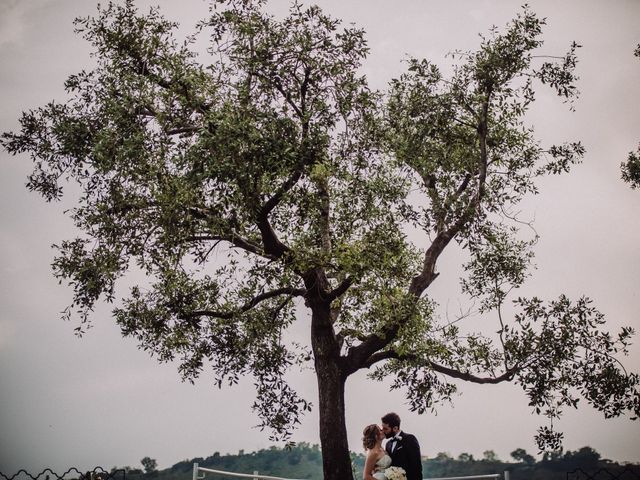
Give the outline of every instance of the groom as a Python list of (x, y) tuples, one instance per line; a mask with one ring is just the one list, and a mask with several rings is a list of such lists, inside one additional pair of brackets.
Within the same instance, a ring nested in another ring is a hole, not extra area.
[(391, 465), (400, 467), (404, 469), (408, 480), (422, 480), (422, 469), (420, 449), (419, 444), (415, 436), (404, 432), (400, 430), (400, 417), (395, 413), (388, 413), (382, 417), (382, 429), (387, 439), (386, 450), (392, 459)]

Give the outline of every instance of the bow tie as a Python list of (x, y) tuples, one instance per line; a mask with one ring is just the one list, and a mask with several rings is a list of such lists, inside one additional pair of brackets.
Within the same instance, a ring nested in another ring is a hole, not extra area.
[(403, 438), (401, 436), (397, 436), (390, 439), (389, 446), (390, 452), (394, 453), (396, 449), (399, 448), (398, 445), (399, 441)]

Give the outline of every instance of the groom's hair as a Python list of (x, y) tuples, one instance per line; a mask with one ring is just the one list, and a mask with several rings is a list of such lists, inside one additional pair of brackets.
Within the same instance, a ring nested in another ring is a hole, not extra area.
[(390, 412), (382, 417), (382, 423), (388, 424), (387, 425), (392, 428), (395, 427), (400, 427), (400, 419), (399, 415), (393, 412)]

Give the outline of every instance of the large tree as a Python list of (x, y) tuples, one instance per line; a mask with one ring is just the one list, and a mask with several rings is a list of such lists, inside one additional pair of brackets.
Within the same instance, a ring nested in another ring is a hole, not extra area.
[[(543, 148), (524, 121), (539, 86), (549, 86), (568, 103), (575, 97), (575, 43), (564, 58), (536, 59), (543, 23), (527, 8), (502, 31), (490, 31), (476, 52), (460, 52), (450, 77), (426, 60), (409, 60), (408, 71), (382, 92), (371, 91), (359, 68), (368, 51), (363, 30), (344, 27), (317, 8), (293, 4), (286, 19), (266, 15), (263, 0), (216, 2), (194, 36), (181, 43), (174, 39), (175, 24), (164, 19), (156, 9), (140, 14), (131, 0), (121, 6), (109, 4), (94, 17), (77, 20), (77, 30), (95, 47), (95, 69), (70, 76), (65, 85), (70, 99), (23, 113), (20, 132), (3, 134), (2, 145), (13, 154), (28, 152), (36, 165), (27, 185), (50, 201), (62, 197), (64, 183), (76, 183), (77, 205), (70, 213), (81, 234), (59, 246), (54, 273), (74, 286), (73, 301), (64, 316), (79, 316), (78, 332), (84, 332), (97, 300), (115, 301), (117, 282), (130, 270), (144, 272), (149, 281), (134, 287), (113, 311), (123, 333), (163, 361), (177, 360), (182, 377), (192, 381), (207, 367), (220, 387), (249, 374), (256, 382), (256, 414), (277, 438), (286, 438), (310, 403), (291, 389), (286, 380), (288, 367), (312, 361), (318, 384), (319, 427), (325, 478), (342, 480), (352, 476), (345, 424), (344, 396), (346, 379), (358, 370), (369, 369), (373, 378), (391, 378), (393, 388), (403, 388), (412, 408), (422, 413), (453, 394), (458, 380), (481, 383), (515, 382), (523, 387), (534, 410), (553, 419), (582, 397), (609, 416), (640, 412), (637, 374), (627, 373), (615, 356), (625, 352), (632, 331), (626, 327), (614, 337), (602, 329), (603, 317), (588, 300), (517, 298), (512, 312), (503, 308), (508, 293), (525, 282), (535, 240), (522, 234), (514, 208), (525, 195), (536, 194), (536, 181), (544, 175), (566, 172), (584, 153), (579, 142)], [(462, 333), (455, 322), (441, 323), (427, 291), (438, 276), (437, 263), (445, 249), (458, 249), (463, 260), (462, 293), (477, 302), (481, 317), (497, 316), (499, 333)], [(286, 330), (296, 321), (308, 325), (310, 345), (291, 343)], [(541, 445), (557, 446), (560, 436), (547, 425), (538, 432)], [(204, 39), (208, 53), (195, 54)]]

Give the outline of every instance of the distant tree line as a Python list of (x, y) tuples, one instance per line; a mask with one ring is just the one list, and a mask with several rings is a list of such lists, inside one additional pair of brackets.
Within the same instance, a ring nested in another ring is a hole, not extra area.
[[(423, 458), (423, 469), (426, 478), (433, 477), (462, 476), (501, 473), (509, 469), (512, 480), (566, 480), (566, 473), (580, 468), (586, 472), (594, 472), (600, 469), (606, 469), (615, 474), (626, 468), (640, 476), (640, 463), (620, 463), (605, 459), (593, 448), (586, 446), (574, 451), (547, 453), (539, 460), (522, 448), (518, 448), (512, 451), (510, 461), (501, 461), (493, 450), (486, 450), (481, 458), (475, 458), (472, 454), (464, 452), (455, 457), (445, 452), (438, 453), (434, 458)], [(323, 478), (320, 446), (304, 442), (285, 448), (272, 447), (249, 453), (240, 450), (237, 454), (220, 455), (219, 451), (208, 457), (198, 457), (181, 461), (164, 470), (157, 470), (156, 460), (146, 456), (141, 462), (144, 468), (119, 467), (127, 472), (127, 480), (142, 480), (152, 477), (156, 480), (191, 480), (193, 464), (198, 463), (200, 467), (242, 473), (252, 473), (256, 471), (265, 474), (289, 478), (320, 480)], [(351, 457), (355, 478), (360, 479), (365, 457), (362, 453), (352, 453)], [(216, 476), (214, 480), (222, 480), (233, 477)]]
[(600, 454), (591, 447), (586, 446), (574, 451), (547, 453), (539, 460), (522, 448), (518, 448), (511, 452), (511, 461), (501, 461), (493, 450), (484, 451), (482, 459), (477, 459), (470, 453), (461, 453), (456, 459), (445, 453), (440, 453), (433, 458), (423, 460), (423, 465), (426, 477), (436, 477), (459, 476), (499, 473), (510, 470), (512, 480), (566, 480), (566, 474), (579, 468), (586, 472), (594, 472), (600, 469), (606, 469), (613, 473), (621, 471), (625, 468), (631, 468), (640, 476), (640, 464), (621, 464), (606, 459), (602, 459)]

